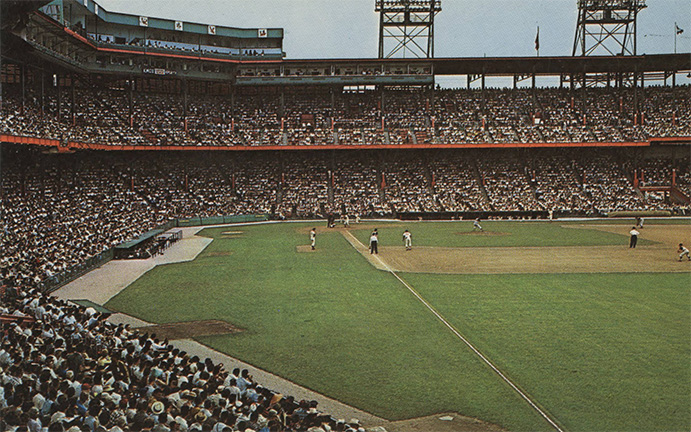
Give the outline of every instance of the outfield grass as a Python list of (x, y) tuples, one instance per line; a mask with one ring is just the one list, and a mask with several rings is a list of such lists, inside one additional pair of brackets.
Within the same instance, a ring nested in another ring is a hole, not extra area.
[(413, 286), (485, 354), (551, 412), (569, 430), (641, 430), (689, 430), (691, 399), (690, 389), (691, 325), (689, 310), (689, 274), (583, 274), (561, 275), (430, 275), (408, 274), (402, 277)]
[[(245, 232), (240, 238), (225, 238), (220, 234), (228, 229), (207, 229), (202, 233), (216, 239), (194, 262), (156, 267), (109, 302), (106, 306), (157, 323), (205, 319), (223, 319), (246, 329), (242, 334), (201, 338), (203, 343), (337, 399), (392, 420), (454, 410), (516, 430), (549, 430), (548, 424), (425, 309), (392, 275), (376, 270), (337, 233), (318, 229), (317, 253), (296, 253), (296, 246), (307, 244), (307, 224), (280, 224), (233, 228)], [(491, 275), (484, 276), (401, 274), (439, 311), (569, 430), (687, 430), (691, 427), (689, 373), (691, 313), (689, 274)], [(496, 246), (623, 244), (628, 237), (596, 231), (564, 229), (555, 224), (485, 222), (486, 227), (511, 234), (481, 238)], [(472, 228), (472, 223), (455, 224), (418, 223), (380, 228), (383, 245), (400, 245), (401, 231), (408, 226), (418, 244), (446, 246), (477, 246), (475, 237), (448, 234)], [(357, 235), (364, 243), (370, 231), (357, 231)]]

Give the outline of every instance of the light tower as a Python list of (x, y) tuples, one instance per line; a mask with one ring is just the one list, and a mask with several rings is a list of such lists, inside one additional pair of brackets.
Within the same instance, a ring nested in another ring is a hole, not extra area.
[(609, 55), (615, 56), (636, 55), (636, 25), (638, 12), (647, 7), (644, 0), (578, 0), (578, 18), (572, 56)]
[(434, 58), (434, 16), (441, 11), (441, 0), (375, 0), (375, 11), (380, 13), (379, 38), (379, 58)]

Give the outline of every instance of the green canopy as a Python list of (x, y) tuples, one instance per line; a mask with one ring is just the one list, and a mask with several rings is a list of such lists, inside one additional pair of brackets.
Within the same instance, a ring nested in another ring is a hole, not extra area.
[(153, 229), (143, 234), (136, 239), (131, 240), (120, 244), (115, 247), (115, 249), (130, 249), (137, 246), (142, 243), (164, 232), (164, 229)]

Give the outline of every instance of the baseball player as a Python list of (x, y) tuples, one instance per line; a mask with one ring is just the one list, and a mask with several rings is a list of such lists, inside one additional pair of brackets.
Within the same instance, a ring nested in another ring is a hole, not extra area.
[(640, 233), (636, 228), (634, 225), (629, 233), (631, 237), (630, 239), (630, 243), (629, 247), (631, 248), (635, 248), (637, 243), (638, 237)]
[(343, 224), (345, 228), (349, 228), (350, 224), (349, 214), (348, 216), (347, 213), (344, 217)]
[(683, 257), (686, 256), (687, 260), (690, 261), (691, 261), (691, 257), (689, 253), (689, 249), (682, 245), (684, 244), (680, 243), (679, 246), (678, 252), (680, 253), (679, 258), (679, 262), (681, 262)]
[(473, 223), (473, 230), (476, 230), (483, 231), (483, 229), (480, 224), (480, 222), (479, 224), (480, 218), (476, 218)]
[(412, 250), (412, 234), (406, 229), (403, 234), (403, 239), (406, 251)]
[(315, 250), (316, 240), (316, 227), (310, 231), (310, 235), (311, 249), (314, 250)]
[(376, 228), (375, 228), (371, 235), (370, 240), (370, 253), (373, 254), (378, 254), (378, 232)]

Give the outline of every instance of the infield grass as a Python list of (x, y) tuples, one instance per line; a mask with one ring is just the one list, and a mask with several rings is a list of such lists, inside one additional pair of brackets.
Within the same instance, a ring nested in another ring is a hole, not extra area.
[[(516, 431), (549, 430), (550, 426), (416, 300), (391, 274), (376, 270), (337, 233), (318, 228), (317, 252), (297, 253), (296, 246), (307, 244), (308, 224), (277, 224), (233, 227), (244, 233), (237, 238), (221, 235), (228, 228), (206, 229), (202, 234), (216, 239), (194, 262), (156, 267), (114, 298), (106, 306), (155, 323), (221, 318), (246, 330), (240, 334), (199, 338), (205, 344), (344, 402), (391, 420), (451, 411), (483, 419)], [(509, 275), (454, 275), (400, 274), (442, 314), (568, 430), (690, 430), (691, 426), (691, 375), (690, 371), (691, 309), (689, 274), (637, 274)], [(628, 237), (599, 231), (564, 229), (555, 224), (486, 222), (482, 226), (508, 235), (480, 237), (449, 234), (471, 229), (470, 221), (456, 224), (381, 225), (382, 243), (400, 245), (400, 234), (407, 226), (418, 245), (473, 246), (481, 239), (485, 246), (588, 245), (622, 244)], [(370, 230), (353, 231), (365, 243)]]

